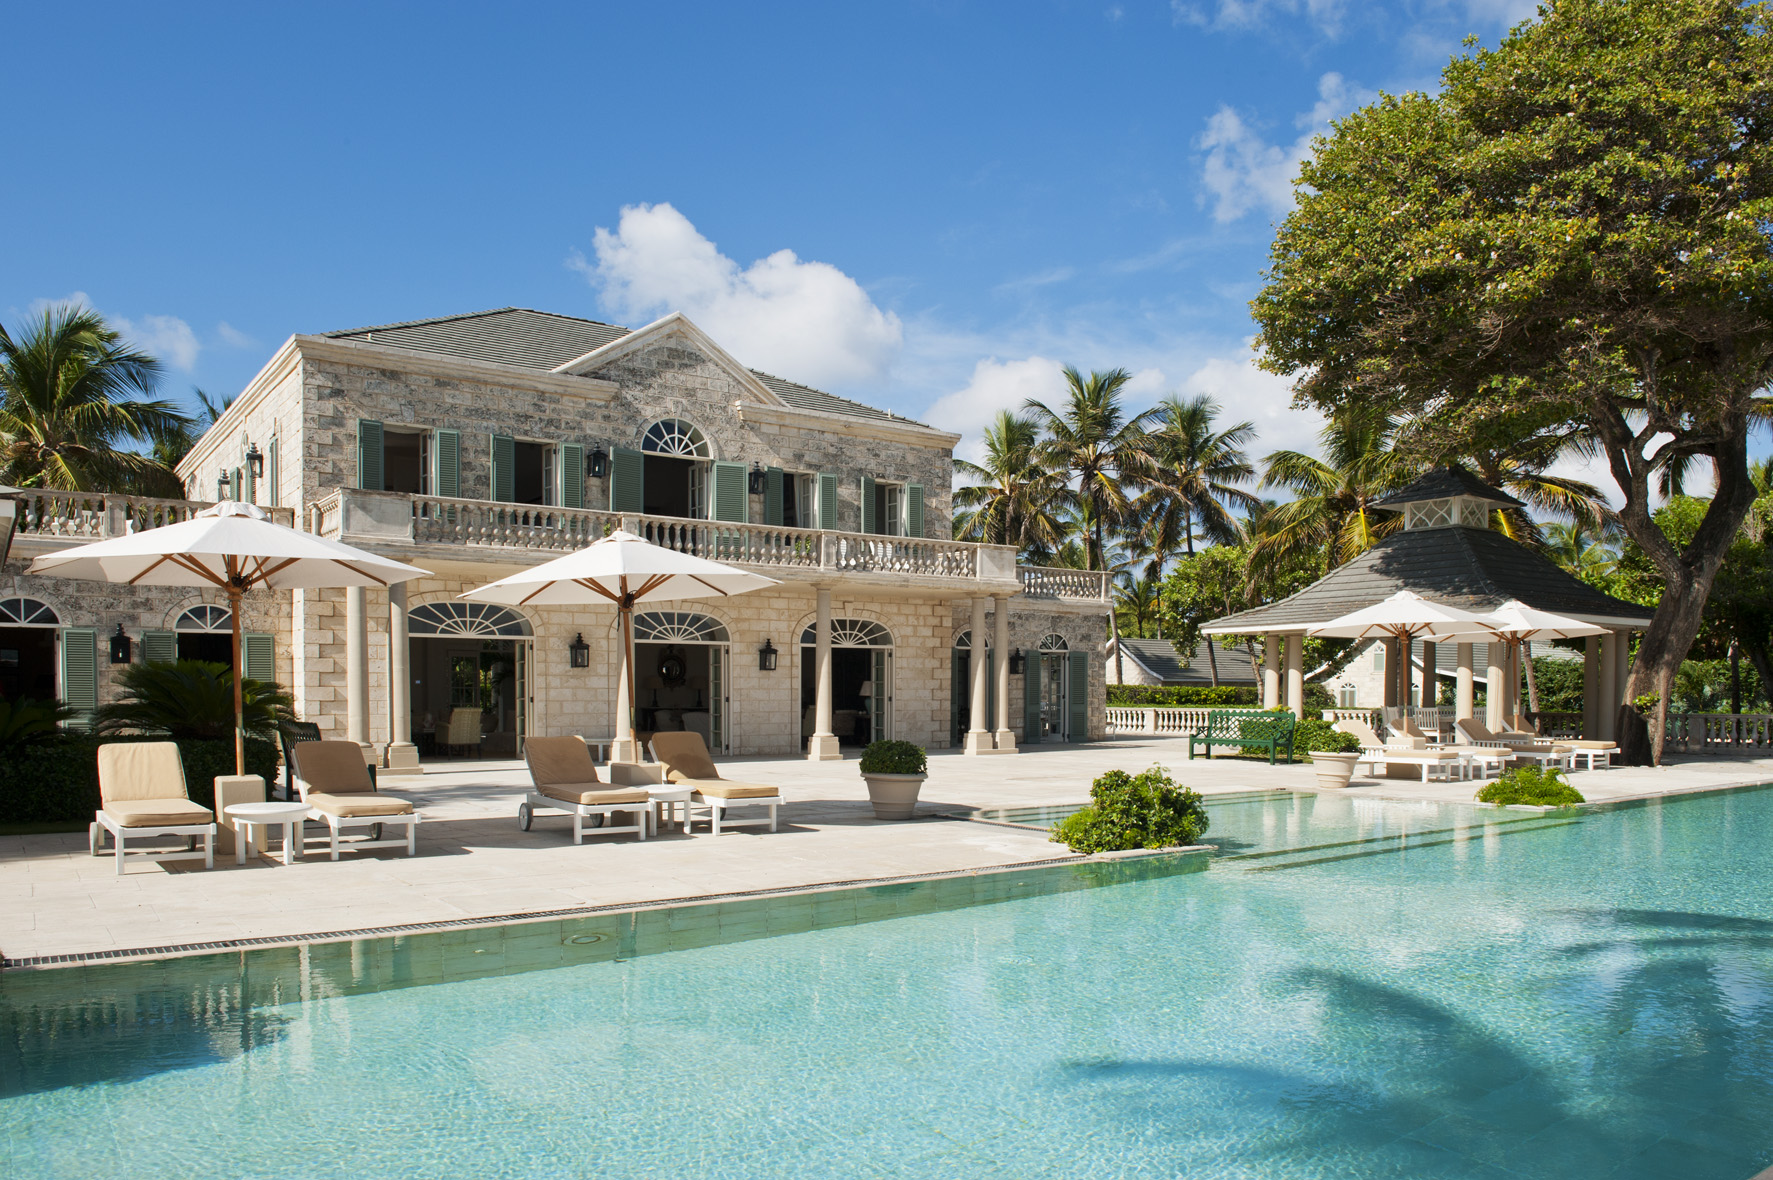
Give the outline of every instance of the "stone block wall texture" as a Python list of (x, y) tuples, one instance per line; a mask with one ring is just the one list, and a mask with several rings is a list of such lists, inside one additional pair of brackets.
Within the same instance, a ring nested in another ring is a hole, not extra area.
[[(246, 452), (255, 443), (265, 458), (265, 472), (254, 488), (253, 500), (261, 506), (300, 506), (304, 503), (303, 416), (303, 381), (297, 369), (268, 384), (264, 390), (243, 393), (241, 403), (222, 416), (221, 428), (208, 431), (179, 465), (189, 499), (212, 502), (217, 496), (217, 478), (221, 471), (243, 468)], [(277, 448), (277, 487), (273, 488), (271, 454), (273, 440)]]

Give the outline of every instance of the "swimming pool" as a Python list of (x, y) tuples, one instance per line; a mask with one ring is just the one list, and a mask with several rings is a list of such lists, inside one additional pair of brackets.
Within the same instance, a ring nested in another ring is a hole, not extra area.
[(172, 984), (143, 988), (116, 1013), (5, 1010), (0, 1131), (12, 1176), (709, 1176), (1670, 1177), (1748, 1179), (1773, 1158), (1773, 790), (1689, 797), (1573, 815), (1284, 795), (1214, 805), (1211, 839), (1225, 849), (1210, 871), (584, 966), (239, 1009)]

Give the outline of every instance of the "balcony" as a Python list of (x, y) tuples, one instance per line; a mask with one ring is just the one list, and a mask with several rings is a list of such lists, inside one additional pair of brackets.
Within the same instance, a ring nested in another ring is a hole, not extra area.
[(622, 527), (666, 548), (754, 569), (775, 577), (799, 581), (843, 580), (925, 590), (1023, 595), (1048, 601), (1107, 602), (1106, 577), (1100, 572), (1016, 566), (1014, 548), (935, 539), (898, 537), (506, 503), (445, 497), (340, 489), (310, 507), (308, 529), (321, 535), (368, 547), (420, 550), (407, 555), (422, 563), (452, 556), (484, 561), (545, 560), (582, 547)]
[[(111, 537), (117, 537), (187, 520), (212, 503), (108, 494), (58, 491), (25, 490), (12, 497), (18, 504), (13, 542), (19, 549), (35, 555)], [(286, 508), (266, 508), (272, 519), (291, 527), (295, 523), (293, 510)]]

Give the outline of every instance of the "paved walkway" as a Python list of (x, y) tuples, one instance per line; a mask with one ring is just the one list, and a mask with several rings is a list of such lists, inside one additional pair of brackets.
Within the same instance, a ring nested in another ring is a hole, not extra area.
[[(719, 838), (666, 832), (641, 844), (631, 836), (593, 838), (575, 848), (564, 818), (542, 818), (525, 834), (513, 818), (528, 778), (519, 762), (442, 763), (421, 779), (388, 784), (390, 791), (413, 798), (423, 814), (417, 858), (385, 849), (329, 860), (318, 841), (296, 866), (257, 858), (238, 868), (227, 855), (208, 873), (195, 861), (134, 865), (119, 879), (109, 856), (89, 857), (84, 833), (0, 837), (0, 953), (9, 958), (169, 946), (217, 940), (312, 934), (442, 920), (498, 917), (583, 906), (637, 903), (986, 867), (1067, 856), (1037, 830), (935, 819), (890, 824), (873, 820), (856, 764), (735, 758), (726, 764), (728, 777), (780, 784), (786, 801), (780, 832), (745, 828)], [(1084, 802), (1091, 779), (1110, 768), (1137, 771), (1157, 761), (1204, 794), (1266, 789), (1315, 790), (1311, 766), (1276, 766), (1240, 759), (1186, 760), (1186, 741), (1151, 737), (987, 758), (934, 753), (922, 797), (923, 813)], [(1773, 759), (1697, 759), (1664, 768), (1580, 772), (1575, 784), (1595, 801), (1773, 781)], [(1348, 793), (1383, 798), (1469, 801), (1476, 784), (1357, 779)]]

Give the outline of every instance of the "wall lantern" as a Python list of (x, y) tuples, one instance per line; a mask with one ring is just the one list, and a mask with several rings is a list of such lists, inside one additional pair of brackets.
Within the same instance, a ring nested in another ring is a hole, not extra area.
[(262, 478), (264, 471), (264, 456), (255, 443), (251, 443), (245, 457), (247, 466), (255, 480)]
[(110, 663), (115, 664), (130, 664), (132, 642), (130, 636), (125, 633), (123, 624), (118, 623), (116, 634), (110, 638)]
[(219, 474), (217, 480), (217, 500), (221, 501), (230, 499), (231, 480), (228, 470), (224, 468)]
[(569, 644), (570, 666), (574, 668), (587, 668), (589, 664), (590, 647), (583, 639), (582, 633), (578, 633), (573, 643)]
[(587, 471), (590, 478), (601, 479), (606, 475), (608, 467), (608, 455), (599, 445), (587, 456)]
[(1011, 675), (1023, 675), (1025, 668), (1025, 657), (1018, 647), (1010, 654), (1008, 670)]
[(766, 638), (765, 644), (759, 650), (759, 670), (767, 672), (777, 670), (778, 653), (770, 639)]
[(759, 463), (755, 462), (749, 474), (749, 491), (751, 495), (764, 495), (767, 487), (766, 473)]

